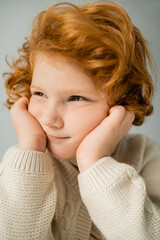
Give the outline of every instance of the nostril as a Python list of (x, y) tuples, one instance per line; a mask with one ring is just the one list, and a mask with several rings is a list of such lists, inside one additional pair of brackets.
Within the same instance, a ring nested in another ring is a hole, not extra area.
[(56, 128), (62, 128), (64, 124), (64, 123), (62, 119), (57, 119), (56, 123), (54, 124), (58, 127)]
[(45, 127), (54, 128), (52, 127), (58, 128), (62, 128), (64, 125), (64, 123), (62, 119), (58, 118), (53, 118), (55, 119), (51, 118), (53, 119), (44, 119), (43, 121), (43, 125), (47, 126)]

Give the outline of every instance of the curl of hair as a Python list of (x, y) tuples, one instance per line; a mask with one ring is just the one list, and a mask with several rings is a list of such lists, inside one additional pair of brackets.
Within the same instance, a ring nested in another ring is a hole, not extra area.
[(78, 5), (74, 5), (70, 3), (63, 3), (55, 4), (47, 10), (39, 13), (34, 20), (31, 35), (25, 42), (19, 52), (19, 58), (11, 64), (7, 62), (12, 70), (4, 74), (5, 85), (8, 96), (7, 103), (10, 109), (16, 100), (23, 95), (30, 97), (30, 87), (34, 62), (34, 58), (38, 53), (53, 54), (58, 54), (67, 58), (77, 64), (92, 78), (97, 89), (105, 96), (110, 107), (117, 105), (121, 105), (129, 110), (134, 111), (135, 115), (134, 125), (140, 125), (144, 122), (144, 117), (152, 113), (153, 109), (151, 102), (153, 94), (153, 84), (151, 76), (149, 72), (148, 65), (154, 73), (154, 64), (147, 46), (147, 43), (138, 29), (132, 22), (125, 10), (120, 6), (111, 2), (102, 1), (88, 4)]

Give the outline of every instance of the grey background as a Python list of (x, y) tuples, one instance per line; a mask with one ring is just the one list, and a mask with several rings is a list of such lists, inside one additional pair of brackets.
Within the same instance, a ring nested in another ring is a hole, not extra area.
[[(5, 90), (3, 86), (2, 73), (9, 69), (5, 61), (5, 55), (9, 54), (9, 55), (13, 56), (17, 56), (17, 50), (22, 44), (24, 40), (24, 37), (29, 35), (31, 28), (32, 21), (35, 15), (41, 11), (58, 2), (63, 2), (56, 0), (0, 0), (0, 77), (0, 146), (0, 161), (7, 148), (12, 145), (17, 143), (17, 139), (14, 132), (11, 121), (9, 111), (5, 108), (3, 104), (6, 98)], [(150, 49), (153, 56), (156, 62), (158, 71), (160, 63), (160, 0), (116, 0), (115, 2), (123, 6), (130, 16), (133, 22), (140, 30), (144, 36), (150, 43)], [(160, 73), (158, 72), (158, 83), (156, 91), (156, 96), (153, 101), (154, 105), (154, 113), (149, 117), (147, 117), (145, 122), (142, 126), (138, 127), (133, 127), (130, 132), (136, 133), (140, 133), (144, 134), (148, 136), (156, 142), (160, 147), (160, 128), (159, 124), (160, 120)], [(92, 2), (83, 0), (79, 1), (68, 1), (76, 4)]]

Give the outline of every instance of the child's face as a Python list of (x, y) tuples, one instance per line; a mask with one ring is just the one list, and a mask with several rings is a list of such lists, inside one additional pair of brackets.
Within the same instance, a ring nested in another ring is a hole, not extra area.
[(90, 132), (108, 115), (108, 107), (105, 100), (98, 92), (93, 83), (91, 78), (84, 73), (77, 65), (69, 63), (64, 59), (59, 57), (48, 57), (40, 55), (36, 59), (34, 67), (31, 89), (32, 96), (31, 97), (29, 107), (29, 111), (38, 121), (47, 135), (48, 141), (48, 148), (55, 158), (62, 159), (70, 159), (76, 157), (76, 151), (80, 143), (85, 137)]

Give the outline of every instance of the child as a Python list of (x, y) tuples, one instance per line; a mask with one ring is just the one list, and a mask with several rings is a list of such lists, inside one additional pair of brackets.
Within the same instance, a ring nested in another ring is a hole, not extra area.
[(127, 134), (132, 125), (142, 125), (144, 117), (152, 113), (153, 108), (151, 102), (153, 91), (152, 79), (146, 66), (147, 60), (152, 68), (152, 61), (144, 39), (139, 31), (132, 23), (129, 17), (123, 8), (113, 3), (103, 1), (77, 6), (67, 3), (56, 4), (47, 10), (40, 13), (35, 19), (31, 35), (19, 51), (19, 58), (10, 65), (12, 71), (4, 74), (6, 91), (8, 95), (7, 105), (11, 110), (12, 121), (18, 138), (18, 144), (8, 149), (3, 159), (0, 170), (0, 239), (25, 240), (47, 240), (56, 239), (83, 240), (87, 239), (128, 240), (160, 239), (160, 151), (156, 144), (144, 136)]

